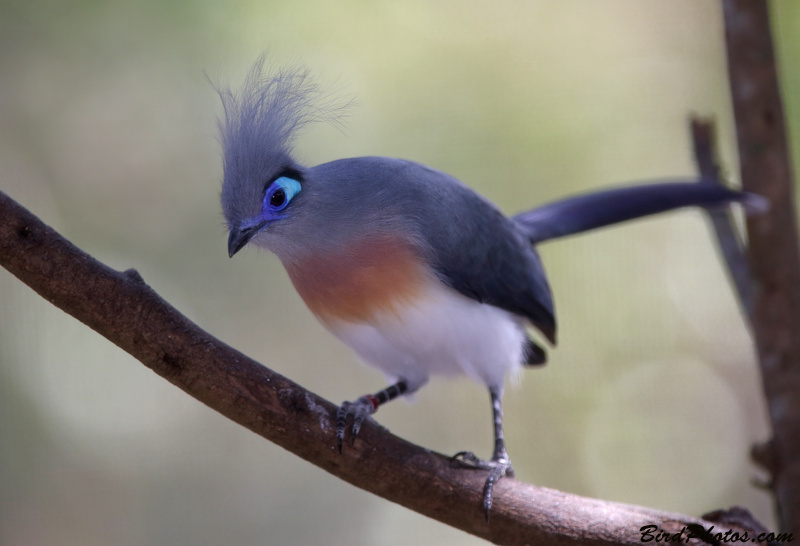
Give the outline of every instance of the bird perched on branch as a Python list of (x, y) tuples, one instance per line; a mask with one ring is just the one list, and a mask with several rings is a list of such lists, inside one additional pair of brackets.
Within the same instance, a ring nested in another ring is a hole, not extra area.
[(556, 322), (551, 292), (535, 243), (683, 206), (717, 206), (733, 201), (748, 201), (754, 198), (709, 181), (663, 183), (619, 188), (557, 202), (508, 218), (494, 205), (451, 176), (415, 162), (376, 156), (343, 159), (311, 167), (302, 165), (292, 156), (294, 136), (307, 123), (336, 118), (336, 107), (327, 102), (303, 69), (287, 69), (265, 74), (263, 58), (257, 62), (238, 91), (222, 90), (224, 117), (220, 123), (225, 169), (220, 201), (229, 230), (228, 251), (231, 257), (251, 242), (272, 252), (280, 259), (300, 296), (323, 325), (367, 363), (386, 374), (390, 387), (342, 404), (337, 415), (337, 440), (340, 452), (351, 419), (350, 435), (355, 439), (364, 420), (384, 403), (419, 390), (432, 375), (466, 375), (488, 388), (494, 420), (494, 451), (489, 461), (464, 451), (456, 456), (461, 465), (488, 470), (482, 501), (488, 518), (495, 483), (513, 472), (504, 443), (501, 400), (506, 376), (524, 366), (542, 364), (546, 359), (544, 348), (525, 333), (531, 325), (551, 344), (556, 344)]

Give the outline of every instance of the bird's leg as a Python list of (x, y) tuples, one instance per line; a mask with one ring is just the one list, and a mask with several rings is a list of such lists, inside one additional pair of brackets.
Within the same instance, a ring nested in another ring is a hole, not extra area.
[(498, 481), (505, 476), (513, 477), (514, 473), (506, 450), (502, 422), (503, 417), (501, 400), (502, 390), (497, 387), (489, 387), (492, 405), (495, 443), (493, 455), (489, 461), (481, 460), (471, 452), (460, 452), (453, 456), (453, 460), (465, 467), (488, 470), (489, 474), (484, 484), (483, 497), (483, 505), (488, 523), (493, 497), (493, 488)]
[(353, 422), (351, 430), (353, 441), (358, 434), (362, 424), (367, 417), (376, 412), (379, 406), (386, 403), (403, 394), (408, 392), (408, 382), (402, 378), (396, 383), (374, 394), (362, 396), (354, 402), (345, 401), (340, 407), (337, 412), (337, 439), (339, 452), (341, 453), (346, 427), (346, 423), (348, 416), (353, 416)]

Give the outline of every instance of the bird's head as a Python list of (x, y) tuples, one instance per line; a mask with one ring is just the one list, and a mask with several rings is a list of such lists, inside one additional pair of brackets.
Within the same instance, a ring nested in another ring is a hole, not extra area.
[(286, 223), (293, 211), (288, 210), (292, 202), (302, 190), (301, 176), (292, 172), (284, 172), (275, 178), (268, 180), (264, 187), (260, 210), (252, 209), (255, 213), (239, 217), (235, 215), (227, 216), (229, 228), (228, 251), (230, 258), (253, 239), (262, 234), (264, 246), (270, 247), (266, 231), (276, 223), (281, 222)]
[(241, 88), (236, 92), (226, 89), (219, 90), (224, 108), (224, 117), (219, 122), (223, 152), (223, 181), (221, 195), (221, 204), (229, 232), (228, 252), (231, 257), (251, 241), (280, 255), (293, 244), (292, 237), (302, 232), (303, 204), (307, 199), (305, 170), (292, 158), (292, 146), (298, 131), (309, 122), (328, 120), (336, 121), (339, 109), (323, 97), (315, 84), (310, 80), (307, 70), (300, 68), (284, 69), (265, 75), (263, 56), (251, 70)]

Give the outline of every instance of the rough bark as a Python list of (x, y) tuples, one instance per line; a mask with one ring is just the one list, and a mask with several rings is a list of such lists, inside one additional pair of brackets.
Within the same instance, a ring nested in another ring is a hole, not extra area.
[(742, 185), (744, 189), (768, 198), (771, 204), (769, 213), (748, 218), (748, 250), (754, 284), (753, 303), (753, 329), (773, 434), (772, 440), (755, 451), (757, 458), (771, 473), (781, 530), (800, 532), (800, 259), (794, 189), (783, 107), (780, 94), (777, 65), (773, 48), (767, 1), (723, 0), (729, 78), (735, 119)]
[(657, 526), (650, 531), (687, 534), (689, 525), (716, 526), (715, 532), (734, 528), (746, 531), (748, 526), (732, 525), (635, 506), (585, 498), (504, 478), (496, 487), (490, 523), (486, 522), (482, 507), (484, 472), (451, 467), (449, 458), (406, 442), (369, 420), (354, 443), (339, 454), (335, 440), (335, 406), (224, 344), (199, 328), (162, 299), (132, 270), (121, 272), (109, 268), (78, 249), (5, 194), (0, 191), (0, 264), (47, 300), (98, 332), (184, 391), (230, 419), (350, 483), (437, 520), (499, 544), (641, 544), (643, 526)]

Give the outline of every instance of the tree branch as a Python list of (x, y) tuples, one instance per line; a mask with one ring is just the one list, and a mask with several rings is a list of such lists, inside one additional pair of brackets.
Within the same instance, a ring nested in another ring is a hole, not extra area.
[[(718, 245), (737, 296), (738, 302), (751, 332), (753, 327), (753, 285), (744, 245), (735, 224), (731, 207), (705, 209), (717, 239)], [(690, 125), (695, 159), (701, 178), (701, 183), (724, 184), (720, 176), (716, 144), (716, 130), (713, 120), (695, 116), (690, 121)]]
[(800, 243), (798, 239), (794, 187), (788, 150), (783, 108), (778, 85), (778, 75), (771, 35), (767, 1), (723, 0), (727, 54), (743, 189), (767, 197), (771, 204), (769, 214), (748, 217), (749, 260), (754, 281), (753, 320), (755, 339), (773, 432), (772, 440), (754, 452), (758, 460), (770, 471), (782, 530), (800, 533), (800, 395)]
[(107, 267), (80, 250), (6, 195), (0, 191), (0, 264), (47, 300), (77, 318), (184, 391), (239, 424), (354, 485), (454, 527), (501, 544), (640, 544), (642, 526), (653, 525), (669, 533), (679, 532), (689, 524), (712, 525), (710, 521), (635, 506), (590, 499), (505, 479), (496, 486), (491, 522), (486, 524), (481, 502), (484, 473), (451, 467), (449, 458), (408, 443), (369, 420), (353, 445), (339, 455), (334, 441), (335, 406), (215, 339), (162, 300), (133, 269), (122, 273)]

